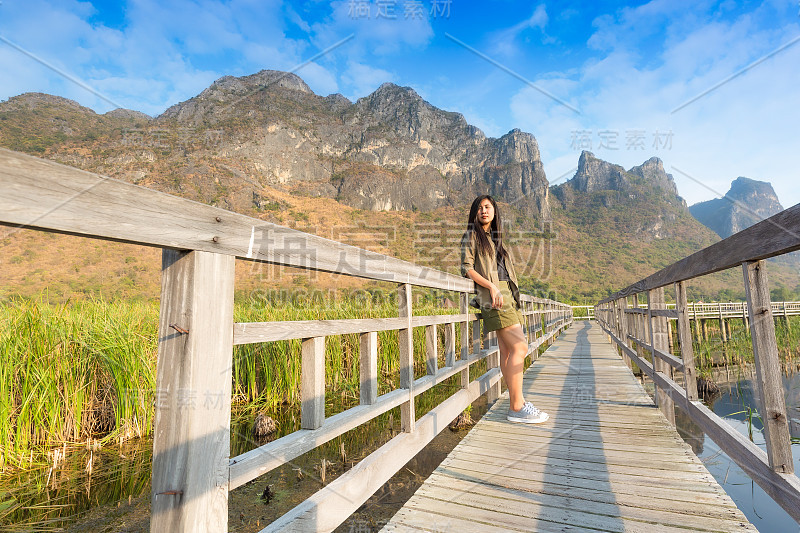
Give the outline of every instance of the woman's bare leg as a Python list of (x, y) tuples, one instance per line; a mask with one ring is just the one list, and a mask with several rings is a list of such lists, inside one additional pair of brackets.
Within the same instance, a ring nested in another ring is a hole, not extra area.
[(513, 325), (496, 331), (500, 356), (500, 368), (508, 389), (511, 409), (518, 411), (524, 404), (524, 397), (522, 391), (522, 375), (525, 357), (527, 353), (527, 344), (520, 325)]

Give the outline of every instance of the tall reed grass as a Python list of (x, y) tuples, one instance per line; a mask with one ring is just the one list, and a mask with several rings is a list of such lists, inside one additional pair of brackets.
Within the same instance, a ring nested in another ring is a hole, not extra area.
[(25, 466), (46, 446), (86, 441), (91, 438), (100, 438), (104, 441), (130, 438), (149, 434), (153, 416), (152, 399), (155, 381), (157, 306), (142, 302), (107, 302), (100, 300), (87, 300), (54, 307), (39, 301), (17, 299), (0, 304), (0, 442), (3, 452), (0, 466)]
[[(730, 331), (725, 342), (722, 338), (722, 334), (718, 321), (709, 319), (707, 323), (708, 338), (700, 341), (694, 340), (694, 349), (698, 371), (702, 375), (710, 375), (712, 368), (727, 365), (743, 365), (752, 364), (754, 360), (751, 335), (741, 320), (727, 319)], [(782, 317), (775, 317), (775, 324), (776, 339), (781, 366), (784, 373), (792, 374), (800, 370), (800, 317), (788, 317), (788, 321)], [(678, 347), (677, 338), (674, 335), (674, 344)]]
[[(48, 447), (97, 439), (103, 444), (151, 434), (157, 353), (158, 302), (85, 300), (55, 306), (40, 300), (11, 299), (0, 304), (0, 469), (23, 468), (46, 455)], [(237, 346), (233, 355), (233, 389), (234, 419), (286, 405), (296, 410), (300, 402), (300, 340)], [(284, 299), (236, 300), (234, 314), (236, 322), (397, 317), (397, 306), (395, 298), (367, 298), (344, 295), (331, 302)], [(357, 334), (328, 337), (326, 344), (327, 412), (331, 415), (359, 402), (359, 340)], [(397, 331), (379, 332), (379, 395), (399, 386), (399, 347)], [(438, 295), (429, 295), (415, 302), (415, 314), (437, 314), (456, 311), (441, 308)], [(415, 375), (425, 374), (424, 329), (414, 328)], [(444, 345), (440, 332), (440, 354)]]

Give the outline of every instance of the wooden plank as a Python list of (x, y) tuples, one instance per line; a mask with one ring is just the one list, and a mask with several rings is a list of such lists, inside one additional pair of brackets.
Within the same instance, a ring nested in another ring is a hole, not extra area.
[(737, 267), (744, 262), (754, 262), (771, 257), (785, 254), (800, 249), (800, 203), (689, 256), (616, 293), (600, 302), (604, 303), (617, 298), (687, 280), (724, 270)]
[(229, 465), (229, 491), (236, 488), (339, 436), (365, 423), (381, 414), (399, 406), (408, 400), (408, 391), (401, 388), (380, 396), (373, 405), (359, 405), (325, 419), (323, 425), (315, 430), (299, 430), (231, 459)]
[[(407, 325), (407, 320), (400, 318), (369, 318), (361, 319), (312, 320), (239, 323), (234, 324), (234, 345), (296, 339), (312, 337), (337, 335), (401, 329)], [(462, 315), (441, 315), (412, 317), (412, 327), (425, 326), (435, 324), (445, 324), (469, 320), (475, 316), (467, 313)]]
[[(535, 403), (551, 413), (551, 420), (541, 425), (508, 424), (502, 415), (508, 401), (506, 393), (404, 506), (418, 518), (412, 523), (424, 529), (440, 517), (468, 518), (459, 528), (465, 532), (485, 530), (487, 524), (500, 525), (508, 530), (541, 530), (668, 531), (695, 530), (718, 531), (740, 530), (755, 531), (691, 451), (653, 405), (645, 393), (608, 344), (599, 342), (598, 334), (590, 332), (588, 344), (573, 330), (525, 372), (524, 388)], [(589, 400), (570, 400), (568, 392), (582, 385), (601, 392), (607, 403), (601, 403), (596, 391)], [(658, 386), (677, 395), (678, 388), (667, 375), (651, 371)], [(401, 510), (384, 530), (393, 531), (394, 525), (409, 525), (409, 514)], [(604, 324), (612, 308), (598, 309), (598, 323)], [(612, 329), (608, 329), (615, 343), (619, 340)]]
[(461, 389), (418, 420), (414, 433), (401, 433), (322, 489), (262, 530), (263, 533), (284, 531), (299, 532), (323, 532), (332, 531), (356, 510), (406, 463), (410, 460), (473, 401), (499, 379), (499, 369), (488, 371), (466, 389)]
[[(502, 484), (505, 488), (516, 491), (524, 491), (534, 498), (540, 495), (572, 498), (579, 501), (606, 503), (615, 503), (626, 506), (644, 508), (674, 506), (679, 503), (684, 510), (706, 510), (712, 515), (722, 515), (729, 514), (733, 505), (710, 474), (687, 474), (687, 480), (695, 480), (694, 484), (669, 484), (675, 478), (654, 478), (648, 485), (646, 479), (634, 486), (630, 486), (628, 491), (611, 491), (595, 482), (591, 488), (577, 487), (556, 483), (537, 483), (543, 475), (562, 476), (567, 481), (573, 474), (574, 470), (568, 467), (551, 469), (541, 472), (532, 472), (534, 478), (529, 481), (520, 473), (509, 470), (498, 474), (504, 478), (494, 480), (484, 473), (450, 468), (449, 463), (444, 462), (440, 471), (434, 472), (430, 478), (432, 484), (441, 483), (443, 478), (448, 480), (456, 487), (470, 481), (486, 486)], [(602, 470), (596, 470), (586, 472), (602, 481)], [(662, 481), (666, 482), (666, 490), (662, 492), (657, 491)], [(693, 495), (691, 501), (687, 502), (686, 491), (691, 491)], [(639, 469), (639, 478), (646, 478), (646, 474)]]
[(774, 321), (771, 308), (766, 262), (762, 260), (752, 263), (744, 263), (742, 267), (747, 298), (750, 329), (758, 383), (756, 390), (759, 412), (764, 423), (764, 433), (770, 467), (777, 472), (788, 473), (794, 472), (790, 435), (776, 338)]
[(13, 151), (0, 148), (0, 224), (178, 250), (198, 250), (234, 256), (238, 258), (315, 270), (344, 273), (362, 278), (406, 283), (440, 289), (474, 292), (473, 282), (468, 279), (253, 218)]
[(413, 432), (415, 424), (415, 414), (413, 389), (414, 381), (414, 370), (413, 333), (411, 325), (412, 317), (412, 289), (410, 284), (401, 284), (398, 288), (398, 316), (406, 320), (406, 327), (398, 331), (399, 341), (400, 387), (408, 390), (408, 401), (401, 405), (401, 425), (404, 432)]
[(667, 309), (655, 309), (651, 311), (651, 315), (653, 316), (672, 319), (677, 319), (677, 314), (675, 310)]
[(681, 352), (681, 358), (683, 362), (683, 372), (687, 397), (690, 401), (694, 401), (698, 399), (698, 395), (692, 338), (687, 309), (686, 282), (682, 281), (675, 284), (676, 300), (676, 309), (678, 316), (677, 322), (679, 343)]
[(800, 480), (793, 474), (777, 472), (771, 468), (766, 453), (725, 421), (698, 401), (687, 401), (683, 389), (666, 376), (658, 375), (659, 386), (671, 395), (676, 405), (685, 411), (695, 423), (699, 425), (705, 434), (710, 438), (754, 481), (797, 521), (800, 521)]
[(325, 414), (325, 337), (304, 338), (302, 342), (301, 369), (301, 429), (315, 429), (321, 427), (324, 422)]
[(166, 249), (162, 255), (162, 284), (159, 332), (151, 498), (151, 530), (183, 532), (204, 531), (227, 531), (228, 509), (228, 486), (227, 471), (230, 451), (229, 438), (230, 427), (234, 258), (206, 252), (179, 252)]
[(694, 422), (698, 424), (709, 437), (753, 480), (768, 494), (796, 521), (800, 522), (800, 480), (794, 475), (777, 472), (771, 468), (766, 453), (700, 402), (688, 402), (688, 413)]
[(360, 334), (360, 352), (359, 356), (360, 364), (360, 405), (369, 405), (374, 404), (377, 399), (378, 385), (377, 381), (378, 371), (377, 367), (378, 351), (378, 340), (376, 331), (373, 331)]
[(694, 531), (709, 531), (746, 530), (747, 524), (742, 514), (730, 509), (720, 512), (709, 506), (693, 506), (691, 502), (667, 502), (663, 500), (639, 506), (629, 506), (600, 501), (582, 500), (579, 506), (575, 506), (576, 498), (557, 495), (537, 494), (522, 490), (513, 491), (487, 484), (462, 482), (455, 485), (448, 476), (437, 476), (433, 483), (423, 485), (418, 491), (417, 495), (435, 500), (430, 502), (435, 508), (438, 502), (446, 503), (457, 501), (460, 506), (490, 510), (501, 510), (506, 513), (539, 519), (551, 516), (561, 523), (594, 528), (609, 527), (610, 530), (627, 531), (627, 521), (638, 522), (642, 525), (690, 528)]
[(494, 347), (486, 350), (482, 350), (479, 354), (475, 354), (468, 359), (456, 362), (453, 366), (439, 369), (435, 375), (427, 375), (415, 380), (413, 387), (413, 393), (415, 397), (428, 390), (434, 386), (445, 381), (450, 377), (460, 372), (468, 371), (470, 365), (475, 362), (490, 356), (498, 350)]

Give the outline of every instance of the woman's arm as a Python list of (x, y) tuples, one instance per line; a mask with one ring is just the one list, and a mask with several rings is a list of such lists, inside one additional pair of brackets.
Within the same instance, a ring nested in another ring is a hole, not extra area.
[(503, 297), (501, 292), (496, 286), (483, 276), (473, 269), (471, 269), (466, 272), (466, 276), (473, 280), (476, 283), (490, 290), (492, 301), (492, 307), (498, 309), (503, 307)]

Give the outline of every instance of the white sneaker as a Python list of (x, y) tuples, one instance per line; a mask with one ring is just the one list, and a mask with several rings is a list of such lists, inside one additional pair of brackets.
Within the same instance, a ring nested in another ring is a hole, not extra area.
[(521, 410), (515, 411), (509, 408), (507, 416), (507, 420), (513, 422), (539, 424), (537, 423), (542, 423), (549, 419), (549, 415), (545, 412), (537, 408), (531, 402), (525, 402)]

